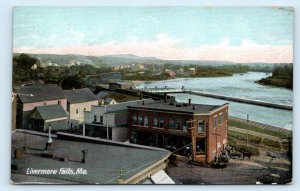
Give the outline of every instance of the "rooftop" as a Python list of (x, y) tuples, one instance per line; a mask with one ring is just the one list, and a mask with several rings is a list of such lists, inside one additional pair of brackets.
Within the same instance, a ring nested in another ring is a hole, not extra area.
[[(54, 158), (45, 158), (40, 156), (38, 152), (44, 153), (45, 144), (48, 138), (45, 136), (26, 134), (27, 137), (26, 142), (28, 153), (23, 153), (22, 159), (12, 159), (12, 164), (18, 164), (18, 170), (12, 170), (12, 181), (16, 183), (33, 183), (38, 177), (46, 179), (48, 184), (55, 183), (59, 183), (63, 180), (69, 183), (71, 183), (66, 181), (72, 181), (72, 183), (91, 184), (116, 184), (120, 176), (121, 168), (123, 179), (127, 179), (168, 157), (170, 152), (166, 150), (148, 147), (144, 147), (136, 145), (131, 147), (129, 143), (121, 145), (109, 145), (98, 142), (93, 143), (70, 141), (53, 138), (54, 149), (52, 154), (56, 157), (61, 156), (69, 157), (69, 161), (63, 162), (59, 161)], [(26, 175), (27, 168), (38, 169), (43, 169), (58, 170), (61, 168), (70, 168), (75, 170), (81, 168), (87, 171), (87, 175), (76, 175), (52, 174)], [(13, 148), (22, 148), (24, 145), (24, 138), (25, 134), (18, 131), (12, 134), (12, 158), (13, 156)], [(86, 163), (81, 163), (82, 155), (82, 149), (87, 149)], [(16, 177), (15, 175), (23, 175), (23, 177)]]
[(143, 105), (129, 106), (129, 108), (142, 109), (146, 109), (164, 111), (179, 112), (186, 113), (197, 114), (201, 113), (202, 114), (206, 114), (212, 111), (225, 105), (216, 105), (196, 104), (192, 104), (175, 102), (173, 103), (158, 102), (155, 102), (151, 103), (146, 103)]
[(35, 108), (40, 115), (42, 119), (47, 120), (51, 119), (55, 119), (64, 117), (68, 117), (67, 113), (64, 110), (60, 105), (48, 105), (46, 106), (38, 106)]
[(51, 100), (63, 99), (67, 97), (66, 96), (63, 91), (58, 85), (54, 84), (48, 84), (44, 85), (38, 85), (24, 86), (20, 86), (20, 87), (17, 91), (17, 93), (19, 97), (23, 103), (28, 103), (44, 101)]
[(72, 104), (77, 103), (87, 102), (92, 101), (96, 101), (97, 99), (96, 95), (88, 88), (81, 88), (83, 89), (78, 89), (64, 90), (65, 95), (67, 96), (68, 102)]
[(124, 102), (111, 105), (95, 106), (91, 106), (94, 107), (106, 107), (106, 111), (109, 112), (113, 112), (121, 110), (125, 110), (128, 108), (126, 107), (133, 106), (138, 106), (143, 104), (141, 103), (147, 104), (152, 103), (155, 101), (152, 99), (143, 99), (141, 100), (137, 100)]

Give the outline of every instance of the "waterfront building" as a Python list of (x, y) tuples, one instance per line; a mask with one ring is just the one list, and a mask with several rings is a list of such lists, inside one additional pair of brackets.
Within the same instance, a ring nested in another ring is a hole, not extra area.
[(134, 106), (128, 106), (128, 126), (130, 129), (130, 142), (140, 144), (170, 149), (170, 150), (175, 151), (179, 149), (179, 153), (186, 152), (186, 149), (190, 148), (191, 155), (194, 161), (199, 162), (212, 162), (228, 144), (227, 133), (228, 135), (228, 104), (220, 105), (214, 105), (192, 104), (190, 99), (188, 103), (179, 103), (172, 101), (169, 103), (165, 101), (163, 102), (146, 103)]

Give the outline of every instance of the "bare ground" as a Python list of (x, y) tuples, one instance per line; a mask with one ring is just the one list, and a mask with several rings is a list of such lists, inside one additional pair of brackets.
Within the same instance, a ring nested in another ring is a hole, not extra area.
[(266, 154), (267, 150), (262, 149), (260, 156), (254, 157), (250, 159), (230, 159), (230, 161), (225, 169), (215, 169), (210, 167), (198, 166), (185, 161), (177, 161), (177, 165), (171, 165), (167, 168), (167, 172), (174, 181), (178, 184), (257, 184), (258, 181), (261, 182), (263, 181), (268, 184), (274, 183), (283, 184), (291, 182), (291, 174), (289, 170), (291, 165), (286, 156), (284, 152), (271, 152), (277, 157), (271, 161), (271, 157), (267, 157)]

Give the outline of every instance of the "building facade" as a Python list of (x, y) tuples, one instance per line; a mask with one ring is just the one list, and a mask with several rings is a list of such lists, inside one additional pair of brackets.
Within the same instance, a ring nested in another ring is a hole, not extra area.
[(187, 152), (188, 147), (193, 160), (197, 162), (212, 162), (222, 150), (226, 148), (228, 140), (227, 138), (228, 128), (228, 103), (220, 106), (210, 105), (192, 104), (190, 100), (189, 103), (179, 103), (173, 102), (169, 103), (165, 102), (159, 103), (153, 103), (136, 106), (128, 106), (128, 125), (130, 129), (130, 141), (134, 143), (159, 147), (164, 148), (181, 153)]
[(54, 84), (49, 84), (45, 85), (41, 85), (21, 86), (17, 91), (17, 103), (16, 108), (17, 112), (16, 123), (17, 128), (29, 128), (28, 123), (29, 117), (31, 113), (35, 108), (36, 107), (40, 106), (55, 105), (60, 105), (66, 112), (67, 110), (67, 99), (62, 89), (58, 85)]
[(124, 102), (111, 105), (93, 105), (90, 111), (84, 111), (84, 128), (83, 133), (85, 136), (98, 137), (111, 140), (123, 142), (128, 140), (129, 136), (129, 130), (127, 124), (127, 107), (130, 106), (140, 105), (143, 103), (151, 103), (154, 101), (151, 99), (143, 99), (145, 100), (140, 100)]
[(84, 111), (91, 111), (92, 104), (93, 105), (98, 105), (98, 100), (97, 98), (90, 89), (86, 88), (81, 88), (83, 89), (79, 89), (65, 90), (64, 92), (67, 97), (67, 110), (69, 117), (68, 125), (71, 130), (74, 126), (76, 128), (78, 125), (83, 123), (84, 121)]
[(49, 127), (51, 127), (51, 130), (57, 131), (58, 130), (65, 130), (68, 128), (67, 125), (68, 116), (64, 109), (59, 105), (48, 105), (46, 106), (41, 106), (35, 107), (35, 108), (31, 113), (29, 117), (29, 124), (30, 128), (29, 129), (36, 131), (44, 132), (48, 131)]

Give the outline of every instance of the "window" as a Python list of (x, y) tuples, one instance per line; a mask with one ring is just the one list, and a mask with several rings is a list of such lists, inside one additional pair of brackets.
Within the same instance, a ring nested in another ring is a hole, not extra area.
[(133, 125), (138, 125), (137, 118), (137, 114), (135, 112), (133, 115)]
[(198, 132), (204, 132), (205, 130), (205, 124), (204, 120), (199, 120), (198, 123)]
[(181, 128), (182, 120), (180, 119), (175, 119), (175, 129), (181, 130)]
[(103, 123), (103, 116), (100, 116), (100, 123)]
[(138, 115), (138, 125), (143, 126), (143, 116), (142, 115)]
[(95, 114), (94, 116), (94, 122), (98, 121), (97, 120), (97, 116)]
[(223, 116), (222, 112), (219, 116), (219, 125), (222, 125), (223, 121)]
[(57, 104), (60, 105), (61, 105), (61, 101), (59, 100)]
[(171, 129), (175, 129), (175, 122), (174, 118), (170, 118), (169, 121), (169, 128)]
[(159, 128), (164, 128), (164, 117), (159, 117)]
[(187, 133), (188, 129), (187, 120), (185, 118), (183, 121), (183, 131), (186, 131)]
[(78, 109), (76, 109), (76, 114), (78, 114)]
[(157, 116), (153, 116), (153, 127), (157, 127), (156, 128), (158, 127), (158, 117)]
[(148, 127), (148, 116), (144, 116), (144, 126), (147, 127)]
[(217, 116), (214, 116), (214, 126), (212, 127), (216, 128), (217, 126)]

